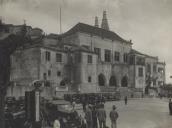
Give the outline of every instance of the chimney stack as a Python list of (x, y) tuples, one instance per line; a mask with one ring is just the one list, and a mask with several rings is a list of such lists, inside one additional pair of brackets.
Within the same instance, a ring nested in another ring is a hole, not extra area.
[(95, 27), (99, 27), (98, 18), (96, 15), (95, 20)]
[(102, 29), (109, 30), (108, 19), (107, 21), (106, 11), (103, 11), (103, 15), (101, 27)]

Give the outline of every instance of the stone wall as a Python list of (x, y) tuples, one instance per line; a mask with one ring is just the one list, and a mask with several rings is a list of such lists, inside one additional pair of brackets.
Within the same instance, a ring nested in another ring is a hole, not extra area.
[(37, 80), (39, 77), (39, 65), (40, 55), (40, 51), (39, 49), (35, 47), (36, 48), (32, 48), (16, 50), (15, 53), (12, 54), (11, 59), (11, 70), (10, 81), (16, 82), (17, 84), (24, 85), (30, 85), (33, 80)]
[[(21, 97), (25, 96), (25, 92), (28, 91), (32, 91), (34, 89), (33, 86), (27, 86), (21, 85), (23, 86), (12, 86), (8, 87), (6, 97), (12, 97), (10, 96), (17, 98), (17, 100), (20, 96)], [(47, 99), (55, 96), (55, 90), (53, 88), (49, 87), (44, 87), (43, 89), (42, 87), (41, 93), (41, 97), (47, 98)]]

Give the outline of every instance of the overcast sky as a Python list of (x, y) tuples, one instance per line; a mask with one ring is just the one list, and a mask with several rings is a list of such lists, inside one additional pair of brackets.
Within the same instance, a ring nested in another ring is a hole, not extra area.
[(94, 17), (97, 16), (99, 17), (99, 24), (101, 23), (103, 10), (106, 10), (109, 24), (111, 30), (117, 33), (125, 39), (127, 40), (132, 39), (133, 44), (133, 48), (147, 54), (154, 56), (158, 56), (161, 61), (166, 61), (166, 74), (167, 82), (172, 82), (172, 79), (170, 80), (169, 76), (172, 75), (172, 56), (171, 52), (172, 46), (172, 0), (0, 0), (1, 4), (0, 12), (0, 16), (2, 16), (4, 22), (8, 23), (17, 24), (23, 24), (23, 20), (25, 19), (27, 24), (33, 27), (38, 27), (43, 29), (47, 33), (59, 33), (59, 8), (61, 4), (62, 10), (62, 31), (65, 32), (66, 31), (79, 22), (82, 22), (87, 24), (94, 25)]

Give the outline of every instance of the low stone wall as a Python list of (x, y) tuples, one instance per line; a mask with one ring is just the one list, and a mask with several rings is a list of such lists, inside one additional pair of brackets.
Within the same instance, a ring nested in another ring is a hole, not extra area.
[[(11, 96), (16, 98), (17, 99), (22, 96), (25, 96), (25, 92), (28, 91), (32, 91), (34, 88), (30, 86), (12, 86), (8, 87), (6, 96), (9, 97), (10, 96), (11, 98)], [(53, 90), (51, 87), (44, 87), (41, 91), (41, 97), (48, 98), (50, 98), (54, 96), (55, 94), (54, 88)]]

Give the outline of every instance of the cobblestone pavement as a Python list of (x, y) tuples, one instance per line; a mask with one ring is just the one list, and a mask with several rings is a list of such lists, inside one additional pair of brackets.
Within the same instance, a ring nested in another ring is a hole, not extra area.
[[(168, 100), (162, 99), (162, 100), (155, 98), (147, 98), (145, 99), (137, 99), (129, 100), (127, 105), (124, 104), (124, 101), (120, 101), (108, 102), (105, 104), (105, 108), (107, 113), (107, 119), (106, 123), (109, 128), (110, 128), (110, 124), (109, 113), (111, 109), (113, 104), (114, 104), (117, 106), (117, 110), (119, 114), (119, 119), (117, 120), (117, 124), (118, 128), (172, 128), (172, 116), (169, 115), (168, 104)], [(79, 110), (79, 113), (83, 115), (83, 114), (82, 110)]]

